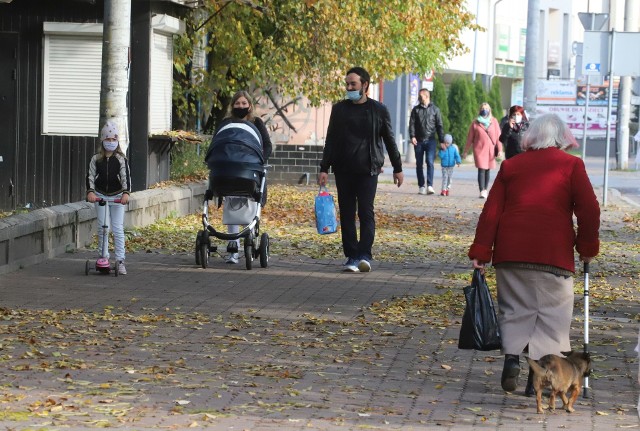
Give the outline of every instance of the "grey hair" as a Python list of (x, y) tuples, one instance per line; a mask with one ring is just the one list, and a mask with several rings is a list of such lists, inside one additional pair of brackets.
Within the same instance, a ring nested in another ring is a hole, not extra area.
[(522, 146), (523, 150), (533, 149), (533, 150), (556, 147), (562, 150), (566, 150), (572, 148), (577, 148), (578, 145), (569, 128), (558, 115), (550, 113), (537, 117), (530, 125), (523, 138)]

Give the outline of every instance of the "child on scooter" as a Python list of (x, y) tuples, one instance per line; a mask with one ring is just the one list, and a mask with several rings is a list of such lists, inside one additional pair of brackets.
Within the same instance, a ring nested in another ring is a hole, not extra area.
[(87, 194), (87, 201), (95, 204), (96, 208), (98, 231), (98, 250), (102, 250), (104, 216), (105, 212), (100, 210), (98, 204), (100, 200), (105, 199), (109, 200), (120, 199), (120, 203), (109, 202), (110, 225), (113, 233), (116, 262), (120, 276), (126, 274), (125, 262), (124, 207), (128, 202), (131, 186), (129, 164), (119, 144), (117, 125), (109, 119), (102, 128), (100, 135), (101, 143), (99, 152), (93, 156), (90, 162), (86, 180)]

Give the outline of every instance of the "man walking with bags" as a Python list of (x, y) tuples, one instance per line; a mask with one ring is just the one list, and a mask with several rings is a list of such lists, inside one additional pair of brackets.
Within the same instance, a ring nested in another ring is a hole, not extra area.
[[(370, 74), (362, 67), (355, 67), (347, 71), (345, 80), (347, 99), (337, 103), (332, 107), (318, 179), (321, 186), (327, 184), (329, 167), (333, 169), (337, 189), (343, 250), (347, 259), (343, 270), (350, 272), (367, 272), (371, 271), (372, 250), (375, 234), (374, 201), (377, 189), (378, 178), (385, 160), (385, 147), (393, 168), (393, 179), (399, 188), (403, 181), (401, 157), (393, 134), (389, 112), (383, 104), (367, 97), (370, 84)], [(356, 210), (360, 224), (360, 237), (358, 241), (356, 227)]]
[[(436, 133), (438, 138), (438, 143), (444, 143), (444, 133), (442, 117), (439, 108), (430, 101), (430, 92), (424, 88), (419, 91), (419, 103), (411, 110), (409, 125), (409, 135), (415, 150), (416, 166), (416, 170), (419, 189), (419, 194), (434, 194), (433, 184), (434, 164), (437, 146), (436, 137)], [(423, 164), (426, 158), (427, 169), (426, 188), (425, 187), (425, 178), (423, 168)]]

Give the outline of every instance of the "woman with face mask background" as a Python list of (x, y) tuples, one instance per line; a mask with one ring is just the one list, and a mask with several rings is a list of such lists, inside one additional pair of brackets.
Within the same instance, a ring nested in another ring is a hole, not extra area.
[(490, 177), (490, 170), (496, 168), (496, 154), (503, 151), (501, 142), (499, 141), (500, 129), (498, 122), (491, 114), (491, 109), (489, 103), (481, 103), (478, 117), (474, 120), (470, 126), (464, 151), (463, 158), (473, 151), (475, 165), (478, 170), (478, 184), (480, 192), (480, 198), (487, 199)]
[[(263, 154), (266, 165), (272, 151), (272, 144), (264, 122), (261, 118), (255, 115), (255, 106), (251, 96), (247, 91), (241, 90), (234, 94), (232, 98), (229, 106), (227, 115), (217, 128), (219, 129), (229, 122), (242, 120), (250, 122), (254, 124), (260, 133), (263, 147)], [(226, 258), (226, 262), (230, 264), (237, 264), (239, 260), (238, 253), (230, 253)], [(228, 225), (227, 229), (229, 233), (238, 233), (240, 228), (238, 225)], [(262, 201), (262, 207), (266, 202), (267, 190), (265, 182), (265, 188)], [(233, 240), (236, 244), (239, 248), (239, 240)]]
[(523, 107), (518, 105), (515, 105), (510, 108), (508, 116), (508, 120), (503, 126), (499, 139), (505, 148), (505, 158), (508, 159), (522, 152), (523, 151), (521, 147), (522, 138), (529, 126), (529, 122)]
[(98, 229), (98, 250), (102, 250), (104, 217), (105, 211), (99, 208), (99, 201), (106, 198), (111, 200), (120, 199), (120, 203), (109, 202), (110, 226), (114, 239), (114, 246), (119, 275), (126, 275), (125, 261), (124, 206), (128, 203), (131, 186), (129, 164), (120, 146), (117, 125), (112, 121), (107, 121), (102, 128), (100, 133), (101, 143), (98, 153), (93, 156), (90, 162), (86, 180), (87, 194), (87, 201), (95, 204)]

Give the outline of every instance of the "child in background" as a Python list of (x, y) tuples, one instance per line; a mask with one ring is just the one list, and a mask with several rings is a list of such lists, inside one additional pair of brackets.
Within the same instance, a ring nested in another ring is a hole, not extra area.
[(88, 202), (95, 203), (98, 229), (98, 250), (102, 250), (104, 216), (105, 212), (99, 208), (98, 202), (105, 198), (120, 199), (120, 203), (109, 202), (110, 226), (114, 239), (114, 246), (119, 275), (127, 275), (124, 263), (125, 257), (124, 215), (125, 211), (124, 205), (128, 204), (130, 189), (130, 172), (128, 162), (119, 143), (117, 125), (111, 121), (107, 121), (101, 130), (101, 143), (99, 152), (93, 156), (90, 162), (86, 180)]
[(442, 171), (442, 179), (441, 196), (448, 196), (451, 185), (451, 182), (454, 166), (460, 166), (461, 162), (461, 158), (457, 146), (453, 144), (453, 140), (452, 135), (446, 134), (444, 137), (444, 141), (441, 145), (441, 148), (438, 153), (441, 161)]

